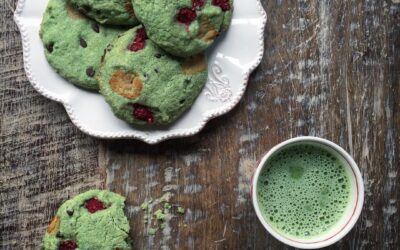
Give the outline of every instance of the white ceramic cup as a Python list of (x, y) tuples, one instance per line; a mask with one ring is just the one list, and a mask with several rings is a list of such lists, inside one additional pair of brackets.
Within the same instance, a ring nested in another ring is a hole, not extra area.
[[(362, 177), (359, 168), (350, 155), (342, 148), (336, 144), (330, 141), (316, 137), (302, 136), (285, 141), (275, 146), (261, 159), (254, 174), (252, 182), (252, 192), (251, 190), (253, 205), (257, 216), (267, 231), (277, 239), (286, 244), (297, 248), (308, 249), (314, 249), (328, 246), (338, 241), (342, 238), (352, 229), (359, 217), (363, 206), (364, 198), (364, 189)], [(282, 149), (295, 145), (296, 144), (307, 145), (314, 145), (327, 151), (341, 161), (348, 174), (350, 182), (350, 200), (342, 218), (337, 222), (335, 226), (326, 232), (309, 240), (300, 239), (295, 237), (291, 237), (281, 234), (267, 223), (259, 207), (259, 204), (257, 196), (257, 185), (260, 174), (270, 157), (274, 155)]]

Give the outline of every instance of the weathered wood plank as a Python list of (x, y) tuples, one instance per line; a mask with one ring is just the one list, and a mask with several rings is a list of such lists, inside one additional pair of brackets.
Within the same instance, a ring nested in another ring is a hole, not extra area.
[[(90, 187), (105, 187), (127, 196), (127, 208), (136, 249), (278, 249), (287, 248), (267, 234), (255, 217), (249, 198), (249, 182), (257, 159), (272, 146), (286, 139), (299, 135), (312, 135), (324, 137), (338, 143), (353, 155), (365, 178), (366, 200), (361, 218), (349, 235), (330, 249), (397, 249), (400, 243), (399, 221), (400, 195), (399, 153), (400, 141), (400, 61), (400, 3), (394, 0), (310, 1), (263, 1), (269, 18), (265, 34), (266, 51), (263, 61), (252, 76), (245, 96), (236, 108), (227, 115), (214, 120), (198, 135), (190, 138), (173, 140), (154, 146), (131, 140), (104, 141), (90, 138), (78, 131), (69, 121), (61, 106), (38, 95), (28, 84), (22, 69), (21, 47), (19, 35), (11, 19), (15, 2), (11, 0), (0, 4), (1, 41), (0, 46), (0, 110), (1, 114), (0, 137), (1, 246), (6, 249), (37, 248), (44, 228), (59, 203), (66, 198)], [(166, 228), (156, 233), (154, 237), (146, 235), (150, 227), (143, 222), (144, 213), (138, 208), (143, 201), (161, 197), (168, 190), (171, 194), (171, 204), (186, 207), (186, 213), (169, 219)]]
[[(143, 240), (146, 229), (143, 225), (140, 213), (133, 215), (132, 226), (138, 227), (134, 235), (139, 249), (164, 247), (177, 248), (271, 249), (284, 247), (263, 230), (254, 215), (248, 196), (248, 184), (255, 161), (263, 152), (282, 140), (299, 135), (313, 135), (328, 138), (340, 144), (351, 153), (359, 164), (366, 182), (367, 195), (364, 212), (355, 229), (343, 240), (331, 249), (363, 249), (396, 248), (399, 241), (398, 232), (399, 220), (395, 217), (399, 202), (398, 169), (399, 141), (396, 133), (400, 124), (394, 120), (398, 104), (398, 53), (398, 5), (392, 2), (372, 1), (268, 1), (264, 1), (269, 17), (266, 33), (266, 53), (262, 64), (252, 77), (245, 98), (235, 110), (227, 116), (217, 119), (200, 134), (196, 143), (188, 143), (184, 140), (171, 141), (155, 147), (133, 142), (116, 142), (103, 144), (106, 162), (113, 162), (105, 166), (109, 172), (111, 167), (114, 174), (107, 181), (115, 190), (127, 194), (129, 201), (137, 205), (147, 197), (161, 196), (162, 189), (169, 186), (169, 182), (165, 181), (163, 172), (171, 170), (179, 173), (174, 183), (177, 187), (173, 199), (189, 209), (187, 228), (177, 227), (171, 235), (161, 234), (156, 236), (155, 240)], [(137, 183), (138, 190), (129, 191), (124, 188), (125, 182), (122, 177), (133, 170), (140, 174), (129, 176), (130, 183)], [(193, 190), (188, 198), (184, 190)], [(153, 178), (146, 179), (143, 171)]]
[(80, 132), (69, 120), (62, 106), (43, 97), (30, 86), (23, 70), (22, 51), (20, 37), (12, 18), (12, 10), (17, 2), (7, 1), (0, 1), (0, 8), (0, 143), (0, 249), (38, 249), (44, 231), (48, 222), (54, 215), (57, 208), (65, 199), (91, 187), (100, 186), (101, 182), (97, 162), (98, 151), (96, 141)]

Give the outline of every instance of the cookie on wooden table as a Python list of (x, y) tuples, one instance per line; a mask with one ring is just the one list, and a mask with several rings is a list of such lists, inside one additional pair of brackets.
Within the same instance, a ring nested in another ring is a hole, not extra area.
[(191, 106), (207, 81), (207, 60), (202, 54), (184, 59), (171, 56), (162, 50), (147, 37), (145, 29), (140, 25), (123, 34), (110, 45), (104, 58), (98, 77), (101, 92), (117, 117), (135, 125), (163, 125), (170, 124), (176, 120)]
[(59, 74), (64, 78), (74, 84), (87, 89), (98, 89), (98, 84), (95, 75), (100, 65), (100, 60), (107, 45), (119, 34), (124, 31), (123, 29), (107, 27), (101, 25), (89, 19), (63, 0), (50, 0), (43, 17), (40, 32), (40, 36), (45, 48), (45, 54), (49, 63), (55, 70)]
[(93, 19), (102, 24), (127, 25), (133, 26), (139, 24), (135, 16), (134, 10), (132, 6), (131, 0), (115, 0), (111, 1), (107, 0), (68, 0), (71, 4), (83, 13)]
[(68, 250), (79, 249), (118, 250), (132, 249), (128, 235), (130, 227), (127, 219), (124, 213), (124, 203), (125, 199), (119, 195), (108, 191), (96, 190), (90, 190), (66, 201), (58, 210), (55, 216), (49, 225), (43, 239), (42, 249), (47, 250)]
[(144, 25), (151, 40), (163, 49), (176, 56), (185, 57), (197, 54), (203, 51), (210, 46), (219, 34), (228, 28), (232, 16), (233, 6), (233, 0), (177, 0), (173, 1), (157, 0), (133, 0), (136, 16)]

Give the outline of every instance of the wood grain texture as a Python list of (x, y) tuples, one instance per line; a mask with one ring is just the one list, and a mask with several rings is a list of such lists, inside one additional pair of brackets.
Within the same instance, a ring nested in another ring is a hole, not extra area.
[[(83, 134), (72, 125), (61, 106), (40, 96), (28, 83), (23, 70), (20, 36), (11, 18), (16, 1), (2, 0), (0, 4), (0, 113), (0, 246), (4, 249), (38, 249), (44, 229), (60, 203), (68, 197), (92, 187), (103, 187), (127, 196), (127, 213), (130, 219), (135, 249), (289, 249), (267, 234), (256, 218), (249, 197), (249, 183), (256, 161), (272, 146), (286, 139), (300, 135), (320, 136), (336, 142), (353, 155), (361, 170), (365, 181), (366, 197), (363, 213), (355, 228), (341, 241), (328, 249), (400, 249), (400, 150), (400, 4), (399, 0), (303, 1), (264, 0), (263, 4), (269, 14), (265, 35), (265, 55), (259, 68), (252, 74), (246, 94), (237, 107), (229, 114), (211, 121), (201, 133), (193, 137), (169, 141), (153, 146), (132, 140), (97, 140)], [(159, 230), (154, 237), (147, 235), (149, 227), (143, 221), (144, 214), (139, 207), (143, 201), (160, 197), (167, 192), (171, 192), (171, 204), (187, 208), (184, 215), (173, 214), (164, 230)]]
[(30, 86), (23, 69), (22, 50), (19, 32), (12, 18), (12, 10), (16, 2), (2, 0), (0, 7), (0, 112), (1, 116), (0, 121), (0, 249), (39, 249), (39, 245), (47, 224), (53, 216), (58, 206), (66, 199), (91, 187), (100, 187), (101, 183), (98, 165), (98, 150), (96, 141), (80, 132), (70, 121), (62, 106), (43, 97)]

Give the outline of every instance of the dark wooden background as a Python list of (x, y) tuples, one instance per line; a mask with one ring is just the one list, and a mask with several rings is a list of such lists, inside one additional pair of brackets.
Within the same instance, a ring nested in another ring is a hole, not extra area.
[[(268, 234), (257, 220), (249, 198), (249, 181), (257, 159), (275, 144), (297, 135), (312, 135), (327, 138), (339, 144), (352, 154), (361, 169), (365, 181), (366, 197), (363, 212), (354, 229), (341, 241), (329, 249), (400, 249), (400, 79), (400, 0), (309, 0), (262, 0), (268, 15), (268, 21), (265, 32), (265, 55), (259, 68), (252, 74), (246, 94), (238, 106), (229, 114), (211, 121), (203, 131), (194, 137), (169, 141), (153, 146), (134, 140), (99, 140), (83, 134), (71, 123), (62, 106), (41, 96), (30, 85), (24, 73), (20, 35), (12, 18), (16, 0), (0, 0), (0, 243), (3, 249), (38, 249), (47, 224), (60, 204), (67, 198), (91, 188), (107, 188), (127, 197), (127, 207), (135, 249), (289, 249)], [(155, 237), (149, 237), (138, 207), (146, 199), (160, 197), (166, 189), (172, 192), (171, 202), (186, 207), (186, 215), (170, 218), (167, 229), (157, 233)]]

